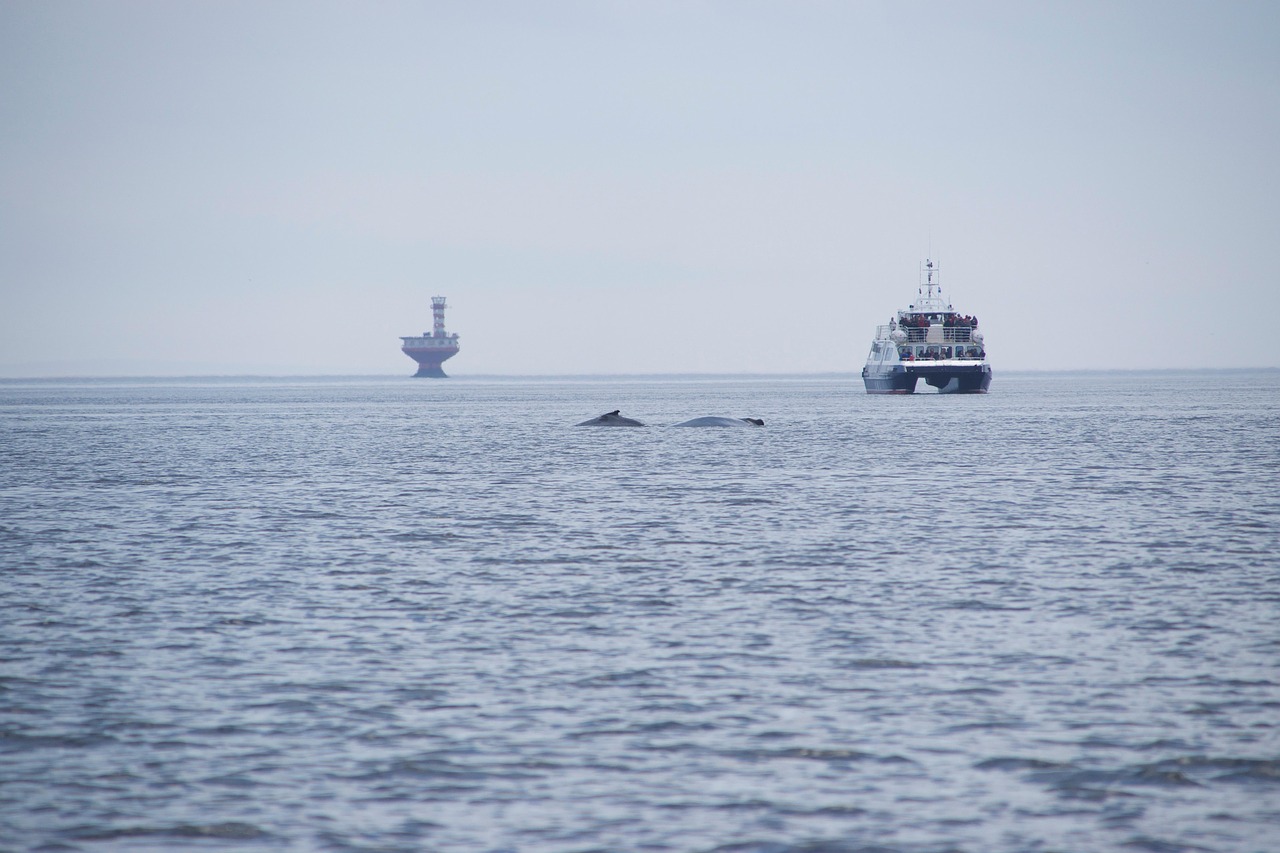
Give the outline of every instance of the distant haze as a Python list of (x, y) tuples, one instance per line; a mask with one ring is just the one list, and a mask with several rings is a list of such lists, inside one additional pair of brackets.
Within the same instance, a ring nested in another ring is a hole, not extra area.
[(954, 306), (981, 319), (994, 369), (1280, 366), (1273, 323), (1280, 310), (1274, 255), (1280, 225), (1280, 3), (1271, 2), (411, 2), (8, 2), (0, 4), (0, 376), (243, 373), (412, 374), (397, 338), (431, 329), (430, 296), (449, 297), (448, 329), (462, 337), (450, 374), (858, 371), (875, 327), (914, 298), (920, 264), (932, 254)]

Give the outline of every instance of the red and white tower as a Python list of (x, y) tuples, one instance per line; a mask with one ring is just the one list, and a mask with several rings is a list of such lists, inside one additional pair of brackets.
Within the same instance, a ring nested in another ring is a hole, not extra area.
[(456, 333), (451, 335), (446, 332), (444, 316), (446, 306), (446, 297), (432, 297), (433, 328), (430, 334), (424, 332), (421, 337), (402, 337), (402, 351), (417, 362), (419, 366), (414, 376), (420, 377), (446, 378), (441, 365), (446, 360), (459, 352), (459, 337)]

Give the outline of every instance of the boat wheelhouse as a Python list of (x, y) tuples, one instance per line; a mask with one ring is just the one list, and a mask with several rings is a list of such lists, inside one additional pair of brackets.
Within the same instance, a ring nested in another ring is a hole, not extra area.
[(888, 325), (878, 326), (862, 375), (867, 394), (913, 394), (920, 379), (941, 393), (983, 393), (988, 390), (992, 376), (977, 318), (957, 312), (943, 296), (936, 266), (928, 259), (923, 269), (916, 302), (897, 312)]

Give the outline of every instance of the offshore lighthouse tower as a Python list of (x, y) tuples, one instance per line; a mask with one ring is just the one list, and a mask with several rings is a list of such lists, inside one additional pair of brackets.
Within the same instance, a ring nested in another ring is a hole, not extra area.
[(445, 332), (444, 313), (446, 307), (446, 297), (432, 297), (433, 329), (429, 336), (425, 331), (421, 337), (402, 337), (402, 351), (417, 362), (419, 366), (415, 377), (447, 378), (441, 366), (444, 361), (457, 354), (459, 350), (459, 342), (457, 333), (450, 335)]

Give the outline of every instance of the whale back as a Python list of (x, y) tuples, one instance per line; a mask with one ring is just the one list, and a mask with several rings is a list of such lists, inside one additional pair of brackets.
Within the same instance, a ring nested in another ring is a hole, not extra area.
[(672, 425), (678, 427), (736, 427), (763, 426), (763, 420), (754, 418), (734, 418), (714, 416), (705, 416)]
[(632, 426), (636, 427), (645, 425), (640, 421), (620, 415), (620, 410), (615, 410), (610, 412), (577, 424), (577, 426)]

